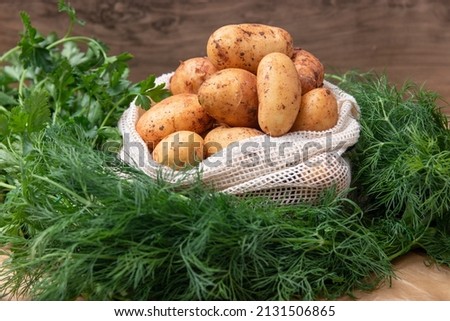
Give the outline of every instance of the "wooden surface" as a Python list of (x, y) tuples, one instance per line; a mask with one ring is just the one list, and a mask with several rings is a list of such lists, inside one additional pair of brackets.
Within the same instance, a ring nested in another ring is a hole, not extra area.
[[(370, 292), (363, 292), (357, 291), (355, 294), (357, 300), (368, 301), (404, 301), (408, 300), (419, 301), (450, 301), (450, 267), (436, 265), (429, 260), (426, 255), (421, 252), (412, 252), (399, 258), (393, 262), (393, 268), (396, 276), (389, 282), (382, 283), (378, 289)], [(342, 298), (348, 300), (349, 298)]]
[[(352, 69), (364, 71), (373, 70), (387, 73), (393, 82), (400, 84), (410, 79), (440, 94), (450, 102), (450, 0), (365, 0), (361, 1), (343, 0), (302, 1), (294, 0), (275, 1), (261, 0), (244, 1), (192, 0), (147, 1), (143, 0), (72, 0), (71, 4), (77, 10), (79, 17), (86, 21), (86, 26), (77, 28), (75, 32), (99, 38), (111, 47), (111, 53), (130, 52), (135, 56), (131, 64), (131, 78), (135, 81), (145, 78), (149, 74), (159, 74), (174, 70), (180, 61), (190, 57), (204, 55), (206, 42), (211, 32), (223, 25), (232, 23), (253, 22), (269, 24), (285, 28), (292, 34), (296, 45), (311, 51), (323, 61), (327, 72), (340, 72)], [(0, 5), (0, 53), (15, 45), (22, 29), (19, 13), (23, 9), (30, 14), (34, 25), (43, 32), (56, 31), (60, 36), (65, 32), (68, 20), (65, 15), (57, 12), (56, 1), (32, 0), (1, 0)]]

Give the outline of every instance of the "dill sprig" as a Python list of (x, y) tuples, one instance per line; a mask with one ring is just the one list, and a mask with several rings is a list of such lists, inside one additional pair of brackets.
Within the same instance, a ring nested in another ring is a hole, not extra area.
[(183, 190), (160, 181), (152, 181), (145, 174), (121, 164), (114, 156), (92, 149), (84, 131), (72, 124), (59, 128), (51, 127), (35, 142), (33, 150), (22, 164), (22, 185), (12, 192), (1, 206), (3, 232), (0, 243), (10, 244), (11, 258), (2, 268), (0, 276), (4, 283), (0, 287), (3, 292), (22, 293), (39, 300), (67, 300), (81, 296), (93, 300), (123, 299), (140, 300), (262, 300), (335, 298), (350, 292), (355, 287), (369, 290), (391, 274), (390, 263), (372, 232), (361, 224), (362, 213), (357, 204), (329, 190), (318, 205), (281, 206), (264, 199), (244, 199), (211, 191), (199, 183)]
[(385, 235), (385, 249), (388, 255), (392, 259), (414, 248), (421, 248), (426, 250), (436, 259), (443, 263), (450, 264), (450, 249), (447, 245), (450, 241), (449, 229), (450, 223), (450, 133), (447, 116), (440, 110), (439, 97), (435, 92), (425, 90), (410, 81), (399, 87), (390, 84), (386, 76), (372, 73), (362, 75), (354, 72), (349, 72), (343, 76), (334, 78), (340, 80), (339, 85), (355, 97), (361, 108), (361, 135), (359, 141), (349, 154), (352, 163), (357, 202), (363, 209), (372, 229), (379, 229), (379, 236)]

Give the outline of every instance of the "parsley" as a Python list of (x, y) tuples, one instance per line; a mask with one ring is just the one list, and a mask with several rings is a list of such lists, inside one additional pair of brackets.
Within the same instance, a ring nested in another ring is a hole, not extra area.
[[(75, 10), (67, 3), (61, 0), (58, 4), (59, 11), (67, 14), (69, 18), (69, 28), (61, 39), (54, 32), (44, 36), (33, 26), (30, 16), (25, 12), (19, 13), (24, 27), (17, 46), (0, 55), (0, 200), (4, 199), (6, 193), (20, 185), (20, 158), (33, 151), (31, 142), (35, 136), (40, 137), (42, 131), (47, 127), (70, 123), (77, 124), (85, 129), (85, 134), (94, 139), (90, 143), (97, 148), (109, 144), (121, 145), (121, 138), (117, 128), (118, 119), (134, 98), (145, 108), (149, 108), (151, 101), (158, 101), (168, 96), (168, 91), (163, 89), (163, 85), (155, 86), (155, 76), (150, 74), (148, 78), (134, 84), (128, 79), (129, 73), (128, 63), (132, 56), (129, 52), (110, 57), (107, 46), (97, 39), (71, 34), (74, 24), (84, 24), (76, 15)], [(11, 159), (15, 159), (17, 163), (11, 164)]]
[[(116, 126), (118, 119), (134, 98), (144, 107), (149, 108), (151, 101), (159, 101), (169, 95), (162, 85), (156, 86), (153, 75), (136, 84), (128, 80), (129, 73), (128, 62), (133, 56), (127, 52), (114, 56), (109, 56), (107, 47), (98, 40), (83, 36), (71, 36), (73, 24), (84, 24), (77, 18), (75, 10), (64, 1), (60, 1), (58, 5), (59, 10), (68, 14), (70, 22), (68, 30), (62, 38), (58, 38), (56, 34), (42, 35), (33, 26), (29, 15), (24, 12), (20, 13), (24, 28), (18, 46), (5, 53), (0, 59), (5, 65), (0, 72), (0, 103), (6, 110), (0, 118), (1, 129), (5, 127), (5, 119), (11, 116), (12, 126), (18, 126), (27, 116), (19, 114), (27, 111), (24, 106), (25, 101), (40, 96), (39, 92), (45, 92), (50, 110), (53, 124), (73, 121), (81, 124), (87, 129), (96, 133)], [(42, 127), (44, 121), (38, 126), (35, 116), (31, 116), (35, 122), (32, 126)], [(22, 106), (16, 108), (18, 101)], [(87, 49), (81, 49), (85, 44)]]
[(13, 133), (28, 133), (41, 131), (50, 120), (50, 110), (48, 102), (48, 94), (44, 92), (33, 91), (24, 101), (23, 104), (15, 107), (11, 110), (9, 122), (9, 130)]

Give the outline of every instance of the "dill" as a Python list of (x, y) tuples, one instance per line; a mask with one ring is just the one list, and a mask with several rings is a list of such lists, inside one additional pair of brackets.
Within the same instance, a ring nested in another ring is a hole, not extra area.
[[(26, 291), (33, 299), (50, 300), (68, 300), (81, 295), (87, 299), (97, 300), (120, 299), (145, 300), (151, 299), (178, 300), (211, 299), (218, 300), (289, 299), (295, 297), (305, 299), (334, 298), (350, 292), (353, 287), (371, 288), (391, 273), (389, 262), (370, 231), (361, 224), (362, 213), (355, 203), (330, 191), (324, 197), (320, 205), (281, 206), (264, 199), (243, 199), (210, 191), (200, 183), (183, 190), (160, 181), (152, 181), (144, 174), (119, 163), (115, 156), (92, 149), (80, 127), (72, 126), (48, 128), (23, 167), (21, 188), (10, 195), (2, 206), (3, 213), (1, 225), (4, 232), (0, 238), (2, 244), (11, 244), (12, 260), (6, 263), (1, 274), (3, 280), (2, 291)], [(22, 221), (16, 218), (18, 212), (23, 213)], [(28, 280), (28, 286), (23, 286), (23, 280)], [(23, 237), (24, 227), (27, 235)]]
[[(364, 74), (351, 72), (336, 78), (343, 89), (354, 95), (361, 108), (361, 135), (357, 144), (348, 154), (352, 162), (354, 180), (353, 184), (356, 189), (355, 198), (364, 211), (366, 220), (370, 220), (371, 228), (379, 230), (384, 239), (387, 254), (392, 259), (415, 248), (425, 249), (435, 259), (442, 263), (449, 264), (449, 248), (445, 244), (449, 242), (450, 210), (450, 133), (447, 116), (439, 109), (439, 96), (434, 92), (428, 91), (411, 82), (407, 82), (399, 88), (390, 83), (385, 75), (378, 75), (374, 73)], [(446, 102), (441, 102), (443, 108)], [(435, 238), (431, 235), (441, 236)]]

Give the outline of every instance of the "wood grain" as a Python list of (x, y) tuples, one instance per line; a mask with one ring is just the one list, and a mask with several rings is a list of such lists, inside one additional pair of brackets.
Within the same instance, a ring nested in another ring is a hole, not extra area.
[[(450, 301), (450, 288), (447, 286), (450, 281), (450, 267), (437, 265), (430, 261), (428, 257), (423, 253), (418, 251), (413, 251), (397, 259), (393, 263), (393, 269), (395, 273), (395, 277), (380, 284), (378, 288), (370, 292), (358, 291), (354, 293), (356, 299), (362, 301), (405, 301), (409, 300), (418, 301)], [(351, 299), (347, 297), (341, 299)]]
[[(245, 1), (191, 0), (187, 1), (175, 0), (128, 0), (72, 0), (71, 4), (75, 7), (80, 17), (86, 21), (86, 27), (76, 29), (77, 33), (97, 37), (109, 45), (113, 54), (125, 51), (132, 53), (135, 57), (131, 63), (131, 79), (135, 81), (145, 78), (149, 74), (159, 74), (174, 70), (180, 61), (195, 56), (205, 55), (206, 42), (211, 32), (223, 25), (232, 23), (253, 22), (276, 25), (285, 28), (293, 35), (295, 44), (311, 51), (321, 59), (328, 72), (341, 72), (352, 69), (363, 71), (373, 70), (386, 73), (392, 81), (398, 84), (411, 80), (442, 95), (450, 103), (450, 2), (446, 0), (337, 0), (305, 1), (289, 0), (281, 1), (257, 0)], [(14, 46), (22, 29), (19, 14), (19, 10), (25, 10), (30, 14), (34, 25), (44, 32), (56, 31), (63, 35), (67, 25), (66, 15), (57, 13), (56, 1), (3, 0), (0, 4), (0, 53)]]

